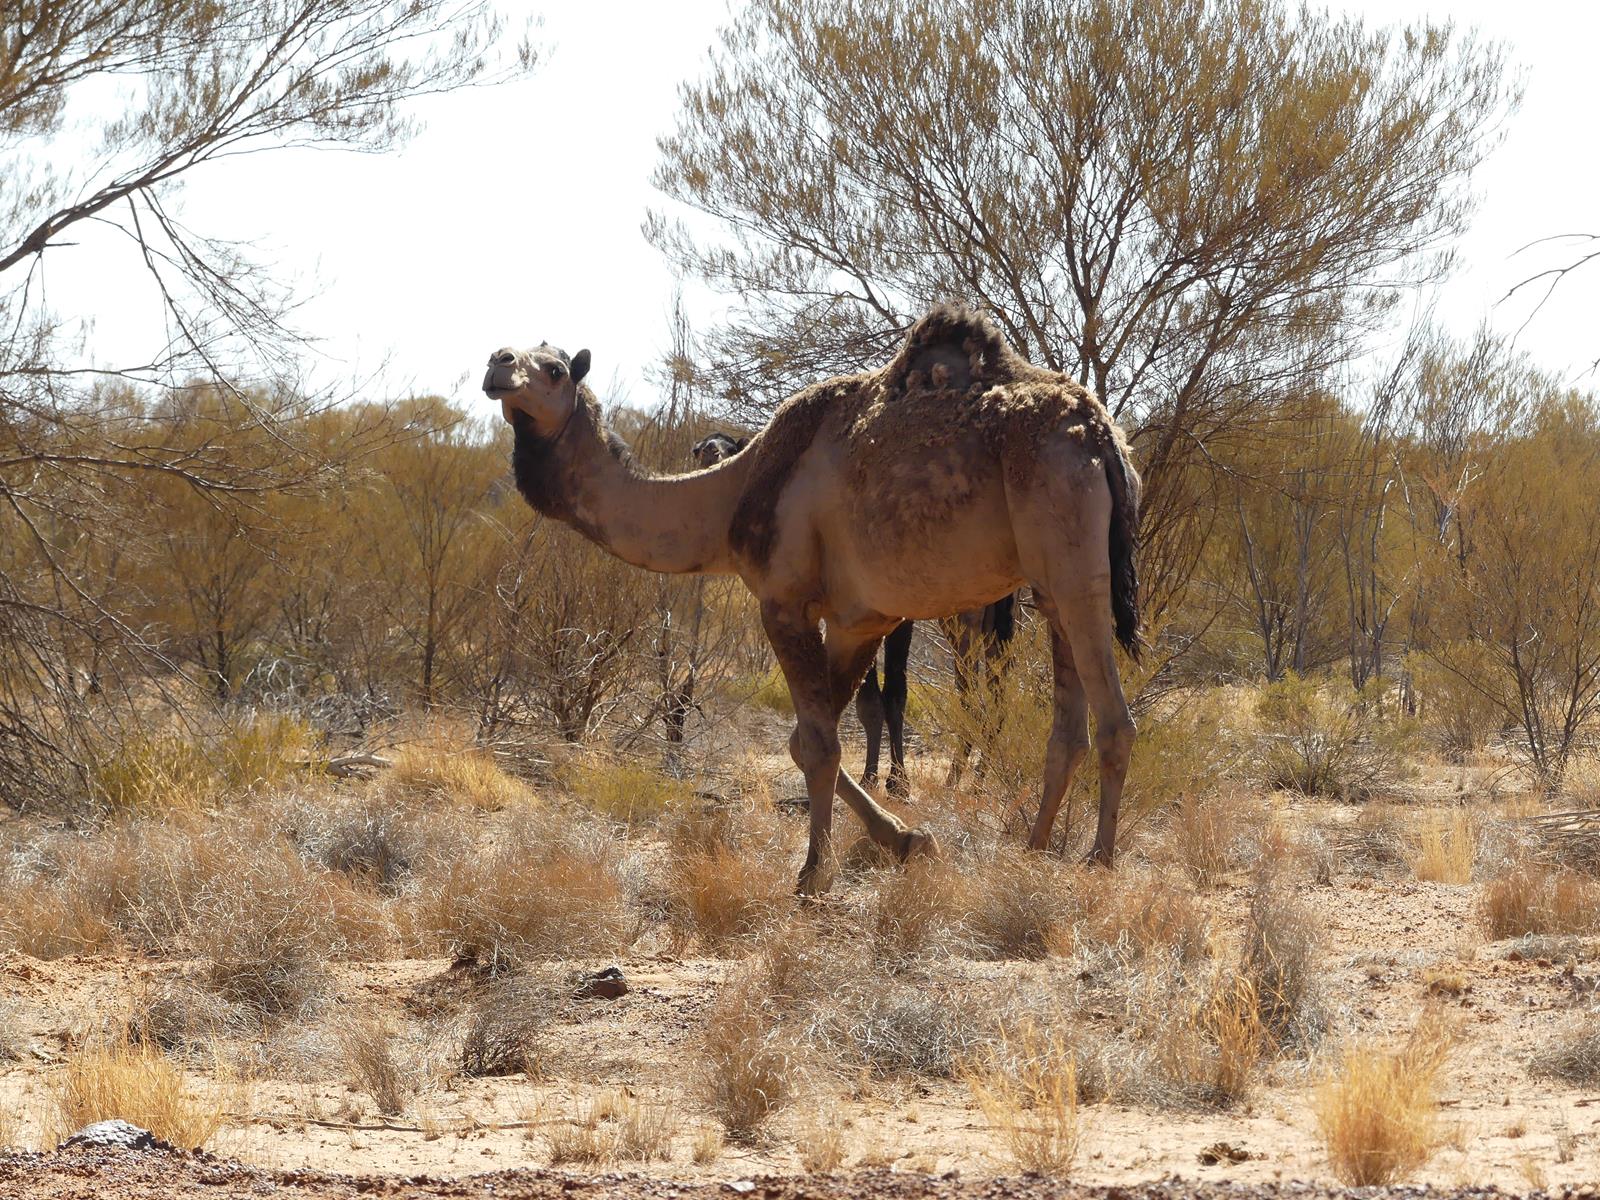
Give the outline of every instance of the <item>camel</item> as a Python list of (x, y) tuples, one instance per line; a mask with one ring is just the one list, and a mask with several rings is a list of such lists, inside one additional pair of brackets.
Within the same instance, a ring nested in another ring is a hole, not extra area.
[(1068, 377), (1030, 365), (983, 316), (958, 306), (939, 306), (913, 325), (896, 357), (877, 370), (823, 380), (791, 395), (744, 451), (709, 468), (674, 477), (645, 473), (605, 425), (598, 401), (583, 381), (592, 365), (588, 349), (571, 356), (547, 344), (492, 353), (482, 387), (512, 426), (514, 481), (529, 504), (631, 564), (663, 573), (737, 574), (758, 600), (762, 625), (788, 685), (797, 717), (788, 750), (805, 778), (810, 820), (808, 848), (796, 885), (802, 896), (827, 890), (832, 880), (834, 794), (862, 820), (871, 839), (900, 859), (940, 853), (936, 838), (886, 811), (841, 768), (838, 722), (884, 637), (905, 620), (932, 619), (982, 607), (1027, 584), (1051, 629), (1054, 716), (1030, 847), (1045, 850), (1062, 799), (1088, 748), (1087, 712), (1094, 711), (1100, 771), (1099, 815), (1090, 860), (1112, 865), (1121, 793), (1136, 731), (1118, 677), (1114, 643), (1138, 653), (1137, 511), (1140, 483), (1121, 433), (1097, 397)]
[[(915, 622), (903, 621), (882, 642), (883, 670), (881, 687), (876, 662), (870, 663), (855, 697), (855, 709), (866, 738), (866, 756), (860, 782), (864, 789), (877, 786), (883, 737), (887, 728), (891, 763), (884, 788), (889, 796), (904, 800), (910, 799), (910, 787), (904, 759), (904, 720), (908, 696), (908, 668)], [(940, 626), (951, 646), (958, 694), (964, 699), (972, 681), (973, 669), (982, 661), (992, 693), (998, 684), (996, 664), (1013, 634), (1015, 594), (1009, 594), (984, 608), (941, 619)], [(750, 437), (715, 431), (693, 444), (690, 458), (699, 468), (708, 468), (740, 452), (749, 443)], [(971, 757), (973, 746), (963, 733), (960, 746), (954, 751), (946, 778), (946, 786), (957, 785)]]

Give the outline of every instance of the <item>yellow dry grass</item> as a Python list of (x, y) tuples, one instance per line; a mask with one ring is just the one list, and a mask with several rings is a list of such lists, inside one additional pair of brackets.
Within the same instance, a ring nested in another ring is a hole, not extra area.
[(612, 761), (596, 755), (575, 757), (561, 769), (562, 782), (580, 802), (606, 818), (633, 827), (685, 810), (693, 803), (694, 793), (690, 785), (638, 763)]
[(497, 811), (531, 800), (531, 792), (524, 784), (501, 769), (490, 754), (476, 749), (456, 749), (432, 742), (403, 746), (395, 755), (393, 766), (385, 775), (385, 785), (397, 794), (450, 803), (490, 812)]
[(1010, 1159), (1021, 1170), (1054, 1177), (1068, 1177), (1079, 1153), (1081, 1132), (1076, 1064), (1070, 1047), (1058, 1031), (1046, 1031), (1030, 1020), (1023, 1023), (1015, 1033), (1002, 1035), (965, 1064), (960, 1074)]
[(1490, 937), (1496, 939), (1533, 934), (1583, 934), (1600, 930), (1600, 881), (1569, 871), (1531, 863), (1522, 865), (1491, 880), (1485, 886), (1478, 902), (1478, 916)]
[(1437, 1100), (1438, 1080), (1453, 1040), (1447, 1027), (1435, 1015), (1425, 1014), (1404, 1045), (1391, 1053), (1367, 1041), (1348, 1046), (1335, 1070), (1318, 1089), (1314, 1107), (1332, 1171), (1343, 1182), (1352, 1186), (1384, 1185), (1407, 1177), (1427, 1163), (1443, 1140)]
[(109, 1046), (84, 1048), (70, 1056), (50, 1086), (51, 1107), (46, 1116), (45, 1143), (53, 1145), (81, 1127), (99, 1121), (120, 1118), (150, 1131), (157, 1137), (185, 1149), (201, 1147), (209, 1142), (222, 1123), (222, 1105), (193, 1093), (179, 1070), (158, 1050), (120, 1042)]
[(1479, 822), (1475, 814), (1466, 808), (1456, 807), (1447, 811), (1423, 813), (1407, 840), (1406, 856), (1416, 878), (1421, 881), (1458, 885), (1469, 883), (1476, 860), (1480, 835)]
[(710, 950), (719, 950), (731, 942), (757, 933), (792, 905), (792, 887), (788, 865), (751, 848), (740, 850), (719, 842), (708, 847), (684, 849), (672, 863), (668, 877), (671, 919), (679, 938), (695, 935)]

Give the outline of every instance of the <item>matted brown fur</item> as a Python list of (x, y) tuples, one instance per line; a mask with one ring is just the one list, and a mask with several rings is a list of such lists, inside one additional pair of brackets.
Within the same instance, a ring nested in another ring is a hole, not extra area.
[[(770, 561), (778, 528), (777, 508), (796, 466), (830, 419), (837, 421), (850, 450), (849, 481), (865, 512), (890, 511), (907, 485), (907, 445), (934, 450), (977, 435), (1016, 487), (1027, 486), (1036, 467), (1036, 448), (1051, 431), (1064, 424), (1102, 464), (1113, 499), (1111, 546), (1114, 612), (1119, 642), (1137, 656), (1139, 627), (1136, 564), (1139, 479), (1128, 458), (1125, 439), (1096, 395), (1068, 376), (1028, 364), (984, 316), (958, 305), (940, 305), (916, 323), (893, 360), (875, 371), (833, 378), (799, 391), (779, 407), (772, 420), (744, 451), (755, 460), (748, 483), (733, 515), (729, 533), (732, 549), (764, 569)], [(967, 480), (957, 472), (918, 479), (920, 508), (931, 523), (965, 503)]]

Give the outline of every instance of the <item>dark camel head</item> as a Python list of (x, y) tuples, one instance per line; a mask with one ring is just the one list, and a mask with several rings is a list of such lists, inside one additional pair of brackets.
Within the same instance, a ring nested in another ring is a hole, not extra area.
[(590, 353), (586, 348), (570, 358), (560, 349), (542, 343), (536, 347), (524, 350), (502, 348), (491, 355), (482, 388), (489, 397), (501, 401), (504, 419), (518, 426), (517, 414), (523, 414), (535, 434), (544, 439), (554, 439), (564, 430), (578, 403), (577, 387), (590, 368)]
[(749, 441), (749, 437), (738, 437), (719, 431), (711, 434), (697, 442), (691, 449), (691, 456), (696, 466), (702, 469), (710, 467), (740, 452)]

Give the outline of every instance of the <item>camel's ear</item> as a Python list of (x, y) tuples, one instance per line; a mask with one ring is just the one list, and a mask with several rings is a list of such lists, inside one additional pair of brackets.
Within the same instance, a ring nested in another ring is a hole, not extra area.
[(590, 350), (582, 349), (572, 358), (570, 366), (571, 374), (574, 383), (581, 382), (590, 369), (591, 361)]

